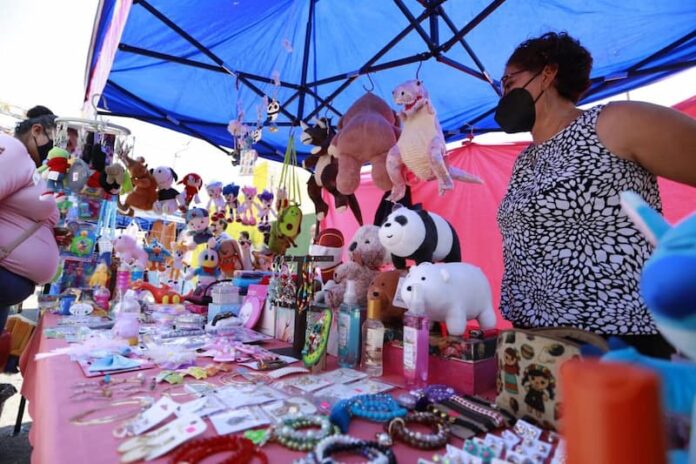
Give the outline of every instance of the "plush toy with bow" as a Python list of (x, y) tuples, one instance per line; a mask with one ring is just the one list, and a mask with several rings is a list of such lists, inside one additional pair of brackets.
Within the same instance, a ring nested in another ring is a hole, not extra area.
[(157, 213), (172, 214), (178, 209), (178, 198), (180, 193), (171, 186), (179, 179), (176, 173), (171, 167), (162, 166), (150, 171), (157, 185), (157, 200), (153, 205), (153, 210)]
[(202, 177), (195, 173), (188, 173), (178, 184), (184, 185), (184, 190), (180, 195), (178, 199), (180, 205), (180, 209), (184, 214), (187, 210), (192, 201), (196, 204), (200, 204), (200, 199), (198, 194), (203, 185)]
[(206, 209), (211, 210), (211, 205), (215, 205), (215, 211), (224, 211), (226, 203), (223, 197), (222, 188), (223, 188), (222, 183), (218, 181), (208, 183), (206, 187), (209, 196), (209, 200), (207, 204)]
[(338, 160), (330, 155), (328, 150), (332, 140), (336, 134), (329, 118), (318, 118), (312, 127), (301, 121), (302, 132), (301, 139), (304, 144), (313, 146), (311, 153), (303, 162), (303, 168), (308, 169), (313, 169), (314, 173), (309, 178), (307, 182), (307, 191), (315, 207), (317, 221), (322, 221), (328, 212), (328, 205), (322, 197), (322, 188), (334, 196), (335, 210), (339, 213), (344, 212), (349, 206), (359, 224), (362, 225), (362, 217), (360, 207), (354, 194), (345, 195), (338, 191), (336, 186), (338, 171)]
[(199, 254), (198, 261), (198, 267), (191, 271), (187, 276), (187, 281), (198, 276), (198, 286), (207, 286), (217, 281), (220, 277), (219, 260), (219, 255), (216, 249), (216, 243), (214, 239), (208, 240), (207, 248)]
[(403, 129), (397, 143), (392, 147), (387, 158), (387, 170), (393, 186), (389, 200), (399, 201), (405, 194), (406, 184), (401, 167), (406, 166), (415, 176), (424, 181), (437, 179), (440, 196), (455, 187), (452, 179), (473, 183), (482, 183), (478, 177), (446, 164), (445, 159), (447, 154), (444, 136), (426, 89), (421, 80), (410, 80), (400, 85), (392, 92), (395, 103), (403, 106), (403, 110), (398, 114)]

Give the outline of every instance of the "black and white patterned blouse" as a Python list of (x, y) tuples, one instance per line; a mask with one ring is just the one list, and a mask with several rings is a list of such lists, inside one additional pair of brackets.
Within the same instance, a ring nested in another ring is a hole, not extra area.
[(611, 154), (597, 138), (596, 123), (602, 105), (586, 111), (567, 127), (552, 138), (539, 145), (531, 145), (518, 156), (514, 166), (511, 180), (498, 212), (498, 222), (503, 238), (504, 268), (501, 296), (501, 312), (505, 318), (522, 327), (572, 326), (601, 334), (634, 335), (657, 333), (656, 328), (639, 294), (639, 277), (644, 263), (653, 249), (620, 208), (619, 192), (630, 190), (637, 192), (652, 206), (661, 211), (661, 202), (656, 178), (639, 165)]

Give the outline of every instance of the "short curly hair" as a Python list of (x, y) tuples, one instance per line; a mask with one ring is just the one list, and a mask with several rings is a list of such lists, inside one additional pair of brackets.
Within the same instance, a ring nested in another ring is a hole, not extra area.
[(581, 45), (579, 41), (571, 37), (565, 32), (558, 33), (554, 32), (548, 32), (537, 38), (530, 39), (522, 43), (517, 47), (508, 60), (507, 65), (515, 66), (528, 71), (539, 72), (547, 65), (555, 65), (558, 69), (554, 85), (560, 95), (576, 104), (590, 86), (590, 74), (593, 62), (592, 57), (588, 50)]

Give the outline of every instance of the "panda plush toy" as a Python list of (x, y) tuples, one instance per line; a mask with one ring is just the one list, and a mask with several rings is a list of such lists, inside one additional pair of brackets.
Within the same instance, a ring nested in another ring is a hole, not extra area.
[(440, 216), (415, 207), (411, 209), (397, 206), (383, 223), (379, 231), (380, 242), (391, 255), (394, 266), (398, 269), (406, 269), (406, 259), (412, 259), (418, 264), (425, 262), (461, 262), (461, 256), (459, 239), (452, 225)]

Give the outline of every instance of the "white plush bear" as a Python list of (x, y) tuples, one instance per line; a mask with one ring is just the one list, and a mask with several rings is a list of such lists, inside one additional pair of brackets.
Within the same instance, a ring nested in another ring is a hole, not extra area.
[(411, 268), (401, 287), (401, 296), (408, 308), (408, 313), (427, 317), (434, 322), (446, 322), (449, 333), (456, 336), (464, 334), (468, 320), (477, 319), (482, 330), (492, 329), (496, 327), (496, 316), (493, 308), (490, 284), (480, 268), (466, 263), (423, 263)]

